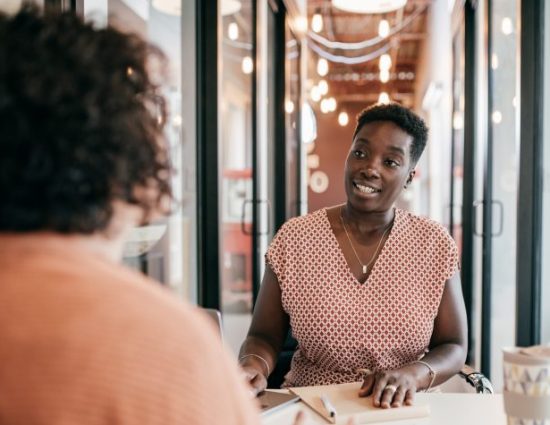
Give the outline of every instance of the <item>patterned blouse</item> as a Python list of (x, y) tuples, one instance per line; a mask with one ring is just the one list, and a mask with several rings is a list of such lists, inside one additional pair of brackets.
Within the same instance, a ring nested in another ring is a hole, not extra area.
[(298, 342), (298, 347), (292, 360), (290, 372), (285, 377), (284, 387), (332, 384), (359, 381), (362, 376), (357, 369), (384, 370), (398, 368), (420, 358), (427, 351), (446, 280), (453, 276), (458, 269), (458, 254), (456, 245), (444, 227), (428, 219), (416, 216), (396, 208), (394, 224), (366, 282), (361, 284), (351, 272), (332, 229), (325, 208), (304, 216), (294, 218), (285, 223), (274, 238), (266, 254), (266, 260), (276, 275), (280, 284), (283, 308), (289, 316), (293, 335)]

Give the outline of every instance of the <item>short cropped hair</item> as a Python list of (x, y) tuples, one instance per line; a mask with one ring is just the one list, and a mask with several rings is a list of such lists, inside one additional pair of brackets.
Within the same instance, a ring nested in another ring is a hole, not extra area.
[(163, 98), (158, 95), (158, 86), (148, 72), (152, 60), (157, 59), (156, 64), (165, 64), (166, 60), (161, 52), (137, 36), (122, 33), (113, 28), (96, 29), (71, 13), (44, 15), (35, 7), (25, 6), (14, 16), (0, 15), (0, 231), (24, 232), (45, 230), (63, 233), (80, 233), (89, 234), (107, 229), (112, 217), (114, 201), (121, 201), (141, 207), (145, 218), (171, 198), (170, 182), (171, 171), (163, 133), (165, 111)]
[(428, 129), (423, 119), (409, 109), (402, 106), (397, 103), (391, 103), (389, 104), (376, 104), (363, 110), (357, 117), (357, 122), (353, 137), (353, 139), (365, 124), (377, 121), (388, 121), (392, 122), (408, 134), (413, 137), (410, 154), (413, 164), (416, 164), (424, 149), (428, 138)]

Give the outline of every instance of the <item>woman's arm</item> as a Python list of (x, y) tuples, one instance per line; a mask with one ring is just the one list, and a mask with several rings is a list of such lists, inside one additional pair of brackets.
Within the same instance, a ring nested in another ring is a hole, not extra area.
[(252, 321), (247, 337), (241, 347), (239, 357), (239, 361), (255, 394), (264, 390), (267, 386), (267, 377), (273, 370), (276, 364), (278, 355), (281, 349), (287, 334), (289, 326), (289, 318), (282, 306), (280, 286), (277, 277), (267, 263), (266, 268), (259, 293), (254, 310)]
[(359, 396), (373, 395), (375, 405), (386, 407), (392, 406), (396, 407), (402, 404), (411, 404), (417, 390), (425, 389), (432, 385), (437, 385), (445, 381), (460, 371), (464, 364), (467, 352), (467, 319), (462, 292), (459, 272), (446, 282), (438, 312), (434, 322), (434, 327), (430, 343), (430, 351), (421, 361), (427, 363), (436, 374), (433, 383), (429, 368), (424, 363), (414, 362), (396, 370), (384, 371), (371, 375), (366, 378)]

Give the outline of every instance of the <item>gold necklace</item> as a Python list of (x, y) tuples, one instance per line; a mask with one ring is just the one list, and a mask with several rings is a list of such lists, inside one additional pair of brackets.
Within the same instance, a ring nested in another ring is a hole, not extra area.
[(362, 267), (362, 273), (367, 275), (368, 269), (376, 257), (380, 248), (382, 242), (386, 234), (391, 227), (392, 222), (387, 226), (382, 235), (379, 241), (375, 251), (370, 260), (367, 264), (363, 264), (356, 251), (350, 237), (345, 224), (343, 217), (343, 205), (340, 209), (340, 219), (346, 235), (350, 245), (359, 263)]

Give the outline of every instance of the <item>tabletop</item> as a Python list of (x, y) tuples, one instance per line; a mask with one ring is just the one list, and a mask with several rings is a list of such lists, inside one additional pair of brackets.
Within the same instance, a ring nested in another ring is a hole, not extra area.
[[(501, 394), (490, 395), (486, 394), (462, 393), (417, 393), (415, 399), (419, 403), (427, 403), (430, 407), (430, 417), (420, 419), (383, 422), (383, 425), (502, 425), (507, 424)], [(293, 425), (293, 420), (296, 414), (300, 410), (307, 412), (307, 425), (322, 424), (328, 424), (325, 420), (304, 404), (300, 402), (265, 416), (262, 420), (262, 425)]]

